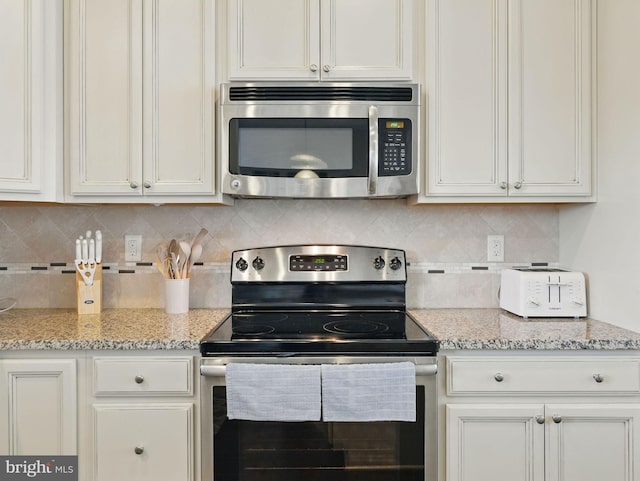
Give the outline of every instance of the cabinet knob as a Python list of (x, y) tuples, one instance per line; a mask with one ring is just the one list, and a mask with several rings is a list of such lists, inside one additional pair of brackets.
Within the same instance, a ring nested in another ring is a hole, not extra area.
[(514, 188), (517, 189), (521, 189), (522, 186), (522, 182), (520, 181), (514, 183)]
[(329, 72), (331, 69), (329, 65), (324, 65), (323, 67), (323, 71), (325, 72)]
[(604, 379), (602, 375), (600, 374), (594, 374), (593, 376), (594, 380), (598, 383), (602, 383)]
[(151, 183), (148, 181), (144, 181), (143, 186), (148, 189), (149, 188), (151, 188)]
[(553, 422), (557, 424), (562, 422), (562, 416), (555, 414), (557, 415), (553, 415), (552, 418)]
[(134, 451), (136, 455), (141, 455), (144, 451), (144, 449), (145, 448), (136, 446), (134, 449)]
[(507, 188), (507, 183), (503, 181), (504, 182), (500, 182), (499, 187), (504, 190), (508, 189)]
[(318, 65), (316, 64), (311, 64), (309, 68), (310, 68), (310, 71), (315, 72), (318, 70)]
[(140, 375), (136, 375), (134, 379), (137, 384), (142, 384), (144, 381), (144, 377)]
[(133, 181), (131, 181), (130, 184), (130, 188), (133, 189), (137, 189), (139, 186), (137, 182)]
[(494, 376), (495, 381), (498, 382), (502, 382), (504, 380), (504, 376), (500, 373), (496, 373)]
[(535, 417), (536, 422), (539, 424), (544, 424), (545, 422), (545, 417), (541, 415), (539, 415)]

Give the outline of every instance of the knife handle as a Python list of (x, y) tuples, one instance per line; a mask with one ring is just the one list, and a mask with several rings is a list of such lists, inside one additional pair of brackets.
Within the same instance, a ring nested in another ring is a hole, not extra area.
[(95, 260), (97, 263), (101, 263), (102, 259), (102, 234), (100, 230), (96, 230), (95, 235)]

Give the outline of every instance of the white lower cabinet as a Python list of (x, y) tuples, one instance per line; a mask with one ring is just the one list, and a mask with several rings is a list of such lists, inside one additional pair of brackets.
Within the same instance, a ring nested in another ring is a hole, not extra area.
[(51, 359), (0, 359), (0, 438), (0, 454), (9, 455), (77, 455), (77, 400), (76, 359)]
[(196, 479), (196, 431), (193, 356), (155, 355), (143, 353), (139, 355), (117, 356), (106, 355), (96, 356), (91, 359), (93, 392), (90, 402), (90, 419), (89, 429), (92, 448), (93, 481), (192, 481)]
[(94, 466), (96, 481), (128, 480), (133, 481), (186, 481), (194, 479), (193, 466), (194, 452), (193, 417), (194, 409), (192, 403), (146, 403), (142, 404), (93, 404), (95, 453)]
[(547, 480), (552, 481), (591, 481), (607, 479), (609, 481), (635, 481), (640, 479), (640, 450), (638, 446), (640, 439), (640, 404), (636, 403), (631, 405), (607, 403), (590, 405), (568, 404), (551, 404), (546, 406), (547, 420)]
[(592, 404), (587, 405), (571, 404), (530, 405), (506, 404), (497, 405), (461, 404), (447, 406), (447, 480), (482, 481), (488, 480), (523, 481), (593, 481), (605, 479), (612, 481), (630, 481), (640, 479), (637, 474), (633, 477), (634, 468), (640, 465), (638, 450), (633, 447), (640, 437), (640, 405)]
[[(459, 356), (447, 358), (446, 443), (446, 481), (457, 481), (634, 481), (640, 481), (640, 390), (637, 385), (640, 378), (640, 359), (606, 359), (595, 356), (576, 358), (487, 358)], [(557, 384), (558, 379), (568, 380), (564, 386)], [(575, 382), (568, 381), (572, 376)]]

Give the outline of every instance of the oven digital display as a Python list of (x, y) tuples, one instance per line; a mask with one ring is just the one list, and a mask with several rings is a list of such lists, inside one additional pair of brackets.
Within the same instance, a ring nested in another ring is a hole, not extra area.
[(294, 255), (289, 257), (289, 267), (290, 271), (347, 271), (347, 255)]

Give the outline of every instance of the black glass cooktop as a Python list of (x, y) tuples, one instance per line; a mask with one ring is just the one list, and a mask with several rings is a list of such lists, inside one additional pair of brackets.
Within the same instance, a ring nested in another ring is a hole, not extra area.
[(207, 335), (201, 342), (200, 351), (205, 356), (228, 355), (257, 355), (274, 354), (282, 356), (309, 355), (324, 355), (334, 353), (353, 355), (435, 355), (438, 348), (437, 341), (406, 312), (389, 310), (377, 311), (355, 310), (333, 311), (242, 311), (232, 313)]

